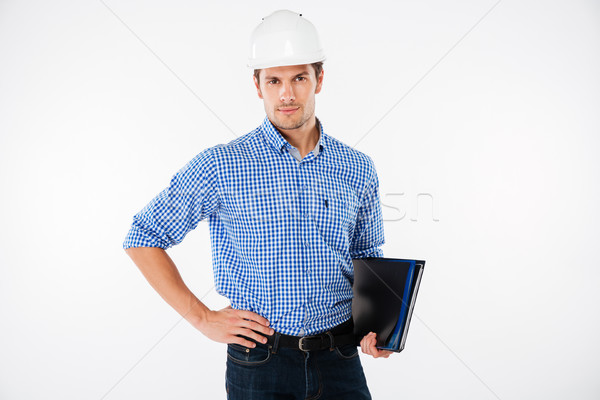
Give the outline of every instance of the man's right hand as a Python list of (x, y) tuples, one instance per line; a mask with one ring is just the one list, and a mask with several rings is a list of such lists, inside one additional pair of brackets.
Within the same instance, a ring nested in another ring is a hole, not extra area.
[(261, 343), (266, 343), (267, 338), (257, 332), (270, 336), (274, 334), (274, 330), (269, 327), (269, 321), (263, 317), (251, 311), (234, 309), (229, 306), (218, 311), (208, 310), (203, 319), (196, 327), (206, 336), (212, 340), (223, 343), (236, 343), (249, 348), (253, 348), (257, 345), (253, 342), (237, 335), (242, 335)]

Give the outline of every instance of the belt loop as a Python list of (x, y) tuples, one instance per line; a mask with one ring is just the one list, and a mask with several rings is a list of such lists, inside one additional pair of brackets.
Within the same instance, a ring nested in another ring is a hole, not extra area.
[(330, 351), (333, 351), (334, 349), (334, 339), (333, 334), (329, 331), (328, 331), (325, 333), (329, 336), (330, 340)]
[(275, 332), (274, 335), (274, 341), (273, 345), (272, 350), (271, 349), (272, 354), (276, 354), (278, 348), (279, 340), (281, 334), (279, 332)]

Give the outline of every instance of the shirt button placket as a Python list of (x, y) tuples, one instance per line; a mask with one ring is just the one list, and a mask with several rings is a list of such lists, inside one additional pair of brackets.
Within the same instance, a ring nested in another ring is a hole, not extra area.
[[(306, 169), (306, 165), (305, 161), (298, 164), (298, 182), (299, 194), (298, 199), (299, 201), (298, 208), (300, 215), (299, 228), (300, 226), (300, 238), (305, 249), (303, 258), (307, 261), (311, 259), (308, 253), (308, 248), (310, 245), (310, 235), (309, 218), (308, 205), (310, 204), (309, 193), (309, 183), (307, 180), (305, 169)], [(308, 316), (308, 307), (305, 296), (305, 302), (303, 306), (304, 312), (303, 328), (300, 330), (299, 335), (302, 336), (306, 335), (306, 327)], [(311, 284), (309, 274), (309, 268), (307, 268), (303, 281), (304, 280), (305, 294), (308, 298)]]
[(305, 165), (304, 161), (298, 164), (298, 180), (300, 190), (300, 194), (299, 198), (300, 202), (299, 207), (301, 215), (302, 237), (302, 242), (305, 247), (309, 247), (309, 239), (307, 235), (308, 230), (308, 217), (309, 215), (307, 210), (308, 198), (308, 183), (307, 183), (303, 165)]

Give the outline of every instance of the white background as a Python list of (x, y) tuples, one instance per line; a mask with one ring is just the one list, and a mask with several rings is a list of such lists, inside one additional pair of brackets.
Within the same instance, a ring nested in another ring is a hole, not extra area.
[[(328, 133), (374, 158), (379, 175), (384, 209), (387, 257), (426, 258), (427, 265), (405, 351), (382, 360), (360, 354), (374, 399), (598, 399), (600, 395), (600, 312), (599, 230), (600, 174), (600, 5), (593, 1), (486, 1), (253, 2), (131, 1), (5, 1), (0, 1), (0, 395), (0, 399), (224, 399), (225, 345), (211, 342), (185, 322), (152, 290), (121, 247), (133, 215), (167, 185), (171, 176), (202, 149), (246, 133), (261, 123), (264, 113), (245, 66), (249, 34), (262, 18), (280, 7), (301, 12), (319, 28), (327, 53), (324, 88), (317, 98), (317, 113)], [(203, 222), (170, 252), (190, 288), (213, 309), (229, 304), (214, 292), (207, 223)]]

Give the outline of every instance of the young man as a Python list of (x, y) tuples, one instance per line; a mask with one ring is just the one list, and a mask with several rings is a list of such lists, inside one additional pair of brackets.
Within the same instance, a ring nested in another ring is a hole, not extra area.
[[(229, 399), (327, 398), (370, 399), (352, 329), (351, 308), (353, 275), (352, 258), (383, 256), (379, 248), (384, 241), (377, 173), (370, 158), (328, 135), (315, 115), (315, 95), (320, 92), (323, 82), (323, 52), (314, 26), (300, 15), (289, 11), (278, 11), (263, 19), (253, 34), (250, 67), (254, 69), (254, 83), (267, 115), (260, 127), (230, 143), (205, 149), (173, 176), (169, 186), (136, 215), (123, 246), (149, 282), (170, 305), (209, 339), (228, 344), (226, 387)], [(209, 222), (216, 290), (231, 301), (230, 307), (216, 311), (208, 309), (186, 286), (165, 249), (178, 243), (206, 217)], [(387, 357), (392, 353), (375, 348), (375, 335), (371, 333), (360, 340), (362, 351), (375, 357)]]

